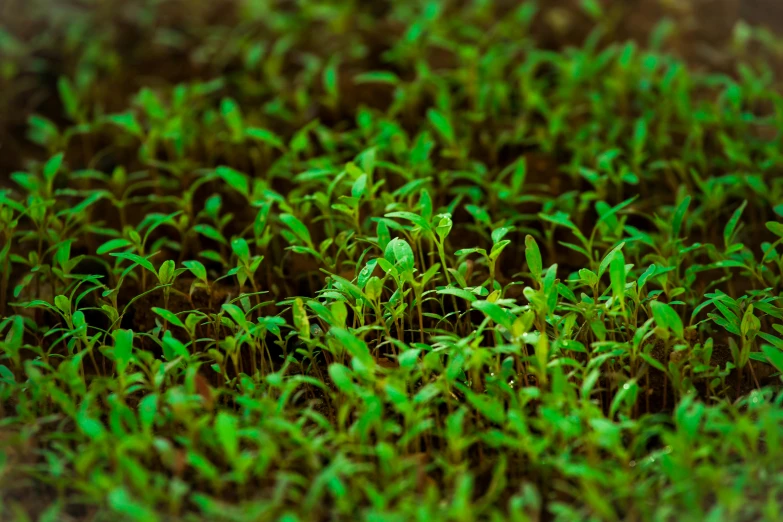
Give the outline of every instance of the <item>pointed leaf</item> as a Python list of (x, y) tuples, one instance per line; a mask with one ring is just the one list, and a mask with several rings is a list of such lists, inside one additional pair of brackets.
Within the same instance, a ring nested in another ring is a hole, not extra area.
[(651, 306), (656, 323), (660, 327), (669, 329), (674, 332), (677, 337), (681, 339), (684, 337), (684, 328), (682, 320), (674, 309), (668, 304), (658, 301), (652, 301)]

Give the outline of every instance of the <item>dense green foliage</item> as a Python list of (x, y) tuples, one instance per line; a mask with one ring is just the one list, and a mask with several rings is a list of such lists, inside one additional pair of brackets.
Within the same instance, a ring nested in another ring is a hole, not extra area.
[(723, 71), (692, 59), (676, 17), (626, 39), (621, 9), (586, 0), (551, 10), (531, 2), (456, 1), (82, 1), (8, 0), (25, 18), (0, 17), (0, 154), (0, 504), (2, 520), (227, 520), (516, 520), (779, 520), (783, 515), (783, 302), (783, 104), (774, 65), (782, 46), (770, 33), (740, 23), (723, 48)]

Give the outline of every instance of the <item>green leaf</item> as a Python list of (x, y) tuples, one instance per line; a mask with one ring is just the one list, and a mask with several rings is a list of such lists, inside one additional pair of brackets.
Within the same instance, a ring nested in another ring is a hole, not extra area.
[(189, 450), (187, 453), (187, 462), (193, 468), (204, 478), (211, 481), (216, 481), (220, 475), (220, 473), (216, 466), (208, 459), (195, 451)]
[(543, 278), (542, 289), (546, 298), (547, 306), (550, 313), (554, 311), (557, 303), (557, 296), (558, 294), (555, 287), (556, 273), (558, 265), (554, 264), (547, 269)]
[(619, 388), (610, 406), (610, 417), (614, 417), (623, 405), (629, 407), (636, 402), (636, 398), (639, 390), (639, 387), (635, 380), (631, 380)]
[(99, 421), (90, 417), (86, 410), (82, 410), (76, 415), (76, 419), (79, 429), (88, 437), (94, 440), (98, 440), (104, 437), (106, 433), (106, 431), (103, 424)]
[(412, 222), (417, 226), (426, 231), (428, 231), (432, 229), (429, 223), (421, 216), (412, 212), (402, 211), (398, 211), (385, 214), (385, 217), (390, 218), (398, 218), (405, 219)]
[(117, 365), (118, 371), (122, 372), (130, 362), (132, 357), (134, 332), (130, 330), (119, 329), (114, 331), (112, 335), (114, 339), (114, 358)]
[(239, 452), (238, 422), (235, 416), (224, 411), (217, 414), (215, 421), (215, 430), (217, 439), (220, 443), (223, 450), (230, 461), (234, 461), (237, 457)]
[(144, 136), (144, 132), (141, 126), (136, 119), (134, 114), (130, 112), (123, 112), (125, 113), (111, 114), (106, 116), (106, 121), (123, 129), (131, 135), (141, 138)]
[(575, 295), (571, 289), (563, 283), (558, 283), (557, 288), (558, 294), (564, 297), (569, 300), (573, 303), (577, 303), (578, 301)]
[(501, 240), (501, 241), (494, 243), (489, 255), (490, 260), (495, 260), (499, 257), (502, 252), (511, 242), (510, 240)]
[(586, 282), (589, 286), (593, 287), (597, 285), (599, 281), (599, 279), (597, 275), (589, 269), (584, 268), (577, 271), (581, 279)]
[(414, 259), (414, 254), (411, 247), (408, 242), (400, 238), (394, 238), (387, 246), (384, 255), (385, 259), (399, 267), (400, 272), (404, 274), (411, 274), (413, 271), (415, 263)]
[(64, 153), (59, 153), (48, 160), (45, 164), (43, 168), (43, 175), (46, 181), (50, 183), (55, 177), (59, 171), (63, 162), (64, 157)]
[(486, 249), (475, 247), (472, 248), (468, 248), (460, 249), (454, 252), (454, 256), (463, 256), (475, 253), (478, 253), (483, 256), (487, 256)]
[(509, 232), (513, 231), (515, 227), (501, 227), (496, 229), (492, 231), (491, 236), (493, 243), (497, 243), (501, 241)]
[(353, 197), (358, 200), (366, 195), (367, 182), (368, 178), (367, 174), (363, 173), (357, 178), (352, 187), (351, 193)]
[(62, 215), (78, 216), (82, 213), (89, 207), (107, 195), (103, 192), (94, 192), (73, 207), (69, 207), (58, 213), (58, 217)]
[[(600, 3), (596, 0), (581, 0), (580, 4), (583, 10), (588, 14), (595, 20), (600, 20), (603, 16), (603, 9)], [(637, 129), (636, 134), (638, 134), (641, 132)], [(643, 122), (645, 120), (639, 120)]]
[(335, 54), (324, 69), (322, 78), (325, 91), (331, 97), (337, 97), (339, 80), (338, 75), (339, 58)]
[(249, 324), (242, 309), (236, 305), (228, 303), (222, 305), (221, 309), (227, 313), (240, 328), (247, 329)]
[(527, 235), (525, 239), (525, 255), (530, 271), (535, 279), (539, 279), (543, 270), (542, 257), (536, 241), (531, 235)]
[(70, 314), (71, 309), (71, 305), (70, 301), (67, 296), (63, 295), (57, 295), (54, 299), (54, 303), (57, 308), (61, 311), (66, 314)]
[(176, 266), (173, 260), (165, 260), (158, 271), (158, 276), (159, 282), (163, 285), (165, 285), (173, 283), (176, 273)]
[(427, 112), (427, 116), (428, 120), (449, 145), (453, 145), (456, 139), (454, 130), (451, 123), (447, 117), (442, 113), (431, 107)]
[(425, 221), (429, 223), (432, 219), (433, 213), (433, 202), (431, 197), (428, 191), (424, 188), (421, 188), (420, 195), (419, 204), (421, 211), (421, 216)]
[(334, 274), (330, 274), (330, 276), (338, 285), (341, 290), (356, 298), (362, 297), (362, 292), (356, 285), (344, 278), (338, 275)]
[(424, 286), (437, 274), (439, 273), (441, 267), (439, 263), (434, 263), (421, 275), (420, 280), (420, 284)]
[(111, 256), (127, 260), (139, 265), (143, 267), (154, 274), (158, 274), (151, 262), (144, 258), (135, 254), (129, 253), (112, 253)]
[(245, 134), (248, 138), (265, 143), (275, 148), (282, 149), (284, 148), (284, 142), (278, 135), (266, 129), (253, 127), (245, 129)]
[(54, 312), (57, 313), (60, 309), (45, 301), (41, 300), (34, 300), (25, 304), (25, 308), (45, 308)]
[(590, 259), (590, 255), (588, 251), (584, 248), (574, 244), (562, 241), (558, 241), (559, 244), (565, 247), (575, 251), (583, 255), (588, 259)]
[(132, 246), (132, 242), (129, 240), (121, 238), (117, 238), (108, 241), (99, 247), (96, 252), (98, 255), (102, 255), (114, 250), (121, 248)]
[(146, 244), (147, 239), (153, 231), (164, 224), (168, 224), (176, 227), (174, 220), (177, 216), (183, 213), (183, 211), (178, 211), (167, 215), (155, 214), (148, 215), (143, 222), (150, 222), (149, 226), (144, 235), (143, 244)]
[(347, 307), (343, 301), (335, 301), (330, 305), (330, 309), (335, 321), (336, 326), (345, 327), (348, 315)]
[(242, 115), (238, 104), (232, 98), (224, 98), (221, 102), (220, 111), (231, 133), (233, 141), (241, 142), (244, 135), (244, 125)]
[(250, 194), (250, 186), (248, 176), (227, 166), (220, 166), (215, 169), (216, 174), (224, 180), (228, 185), (247, 198)]
[(190, 358), (190, 353), (185, 345), (177, 339), (172, 336), (170, 330), (167, 330), (163, 337), (164, 356), (170, 361), (177, 357), (181, 357), (187, 360)]
[(183, 261), (183, 266), (185, 266), (196, 278), (205, 283), (209, 282), (208, 281), (207, 276), (207, 271), (205, 266), (201, 262), (194, 260)]
[(640, 357), (651, 366), (657, 369), (662, 372), (667, 372), (663, 364), (649, 355), (643, 353), (639, 353)]
[(660, 327), (669, 329), (674, 332), (676, 336), (681, 340), (684, 336), (684, 328), (682, 320), (674, 309), (668, 304), (658, 301), (652, 301), (651, 306), (656, 323)]
[(280, 215), (280, 219), (285, 225), (289, 227), (294, 234), (302, 241), (312, 247), (312, 240), (309, 231), (304, 223), (295, 216), (290, 214), (285, 213)]
[(250, 253), (249, 246), (246, 240), (242, 238), (236, 238), (231, 243), (232, 250), (234, 253), (242, 263), (248, 263), (250, 259)]
[(293, 305), (293, 318), (294, 326), (299, 334), (300, 339), (307, 341), (310, 341), (310, 327), (304, 303), (301, 298), (296, 298)]
[(224, 236), (216, 229), (210, 225), (206, 224), (198, 224), (193, 227), (194, 231), (208, 238), (223, 244), (226, 245), (228, 243)]
[(598, 277), (602, 277), (608, 267), (615, 257), (615, 256), (624, 246), (626, 242), (622, 242), (614, 248), (604, 257), (599, 266)]
[(760, 320), (753, 314), (754, 306), (750, 305), (745, 311), (741, 322), (741, 326), (740, 330), (743, 336), (747, 337), (750, 335), (755, 335), (760, 328)]
[(478, 300), (477, 296), (471, 292), (463, 289), (455, 288), (447, 287), (449, 288), (438, 289), (436, 292), (441, 295), (453, 295), (459, 297), (468, 301), (473, 302)]
[(185, 329), (185, 324), (172, 312), (168, 310), (156, 307), (152, 307), (151, 309), (154, 313), (158, 315), (170, 323)]
[(598, 220), (596, 225), (604, 222), (624, 208), (628, 206), (636, 200), (639, 196), (637, 195), (629, 198), (605, 212), (603, 212)]
[(620, 301), (622, 307), (624, 306), (625, 296), (626, 275), (625, 270), (625, 259), (621, 250), (618, 250), (615, 254), (610, 264), (610, 280), (613, 294), (616, 299)]
[(66, 115), (72, 120), (76, 120), (78, 113), (78, 98), (72, 84), (68, 78), (64, 76), (60, 76), (57, 83), (58, 91)]
[(48, 146), (54, 143), (59, 137), (60, 133), (56, 125), (50, 120), (38, 115), (33, 115), (28, 118), (29, 132), (28, 137), (34, 142), (43, 146)]
[(369, 278), (364, 288), (364, 292), (366, 296), (369, 300), (374, 301), (380, 298), (383, 288), (383, 282), (378, 276), (374, 276)]
[(62, 242), (57, 249), (54, 255), (54, 260), (59, 267), (65, 267), (68, 262), (70, 258), (71, 252), (71, 247), (74, 241), (73, 239)]
[(495, 398), (485, 395), (474, 393), (465, 388), (463, 392), (471, 405), (483, 416), (491, 422), (502, 425), (505, 421), (505, 407), (502, 402)]
[(16, 382), (13, 372), (9, 368), (4, 365), (0, 365), (0, 383), (3, 383), (11, 385), (15, 384)]
[(86, 321), (85, 316), (83, 311), (77, 310), (73, 315), (72, 320), (75, 330), (78, 330), (86, 327)]
[(58, 500), (47, 507), (42, 512), (39, 517), (37, 522), (58, 522), (64, 519), (63, 512), (64, 511), (62, 502)]
[(479, 310), (496, 323), (506, 328), (509, 332), (512, 331), (513, 324), (516, 318), (512, 314), (496, 304), (488, 301), (475, 301), (471, 303), (472, 307)]
[(377, 235), (378, 242), (381, 249), (385, 250), (388, 244), (391, 240), (391, 238), (388, 224), (384, 220), (379, 220), (376, 225)]
[(156, 419), (158, 418), (157, 414), (158, 408), (158, 395), (154, 393), (144, 396), (139, 402), (138, 409), (139, 421), (142, 427), (145, 431), (149, 430), (154, 424)]
[(328, 371), (330, 378), (337, 388), (344, 393), (348, 394), (352, 394), (356, 388), (351, 370), (342, 364), (334, 363), (329, 366)]
[(527, 160), (523, 155), (514, 165), (514, 169), (511, 180), (512, 193), (515, 195), (519, 194), (525, 182), (527, 174)]
[(160, 518), (143, 503), (134, 499), (124, 487), (117, 487), (110, 492), (107, 496), (108, 504), (114, 512), (122, 517), (126, 517), (138, 522), (155, 522)]
[(648, 268), (639, 278), (637, 282), (638, 289), (641, 290), (649, 279), (655, 274), (657, 268), (655, 264), (651, 264)]
[(677, 208), (674, 213), (672, 220), (672, 238), (679, 238), (683, 221), (691, 200), (691, 196), (686, 196)]
[(438, 226), (436, 228), (436, 232), (442, 243), (449, 234), (451, 230), (453, 225), (451, 215), (441, 216), (438, 222)]
[(357, 286), (360, 288), (364, 288), (367, 283), (372, 276), (378, 261), (377, 259), (370, 259), (367, 263), (363, 269), (359, 273), (357, 280)]
[(535, 345), (535, 354), (539, 370), (541, 373), (542, 378), (546, 379), (546, 368), (549, 360), (550, 348), (548, 337), (544, 331), (538, 337), (538, 339)]
[(730, 219), (727, 223), (724, 229), (724, 242), (726, 249), (730, 246), (737, 226), (744, 210), (747, 205), (747, 200), (745, 200), (735, 211)]
[(483, 224), (487, 226), (491, 226), (491, 219), (489, 213), (483, 208), (476, 205), (468, 204), (464, 207), (478, 222)]
[[(318, 301), (314, 299), (309, 299), (306, 304), (309, 308), (315, 312), (318, 317), (328, 324), (332, 326), (336, 325), (336, 321), (332, 313), (332, 311), (323, 304)], [(312, 326), (311, 328), (311, 334), (312, 332)], [(317, 325), (314, 324), (313, 327)]]
[(776, 235), (782, 238), (783, 238), (783, 223), (775, 222), (767, 222), (766, 225), (767, 229)]
[(779, 372), (783, 373), (783, 350), (782, 350), (766, 344), (761, 346), (761, 350), (766, 357), (769, 361)]
[(374, 366), (374, 360), (366, 343), (344, 328), (334, 327), (329, 331), (341, 345), (366, 368), (370, 368)]
[(369, 71), (355, 76), (353, 82), (357, 84), (368, 83), (384, 83), (393, 85), (397, 85), (400, 81), (398, 77), (394, 73), (387, 71)]
[(549, 214), (540, 213), (538, 214), (540, 218), (545, 220), (568, 228), (574, 231), (578, 231), (578, 227), (571, 221), (569, 215), (561, 211), (559, 211), (554, 214), (549, 215)]

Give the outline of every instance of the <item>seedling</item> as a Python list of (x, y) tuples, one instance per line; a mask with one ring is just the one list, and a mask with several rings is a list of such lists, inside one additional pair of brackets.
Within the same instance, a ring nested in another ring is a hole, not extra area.
[(0, 139), (3, 153), (0, 195), (0, 520), (326, 520), (780, 520), (783, 407), (783, 204), (781, 136), (783, 105), (777, 70), (783, 44), (772, 32), (741, 23), (725, 46), (699, 20), (671, 10), (672, 19), (636, 32), (650, 2), (474, 2), (290, 2), (281, 10), (261, 2), (226, 0), (215, 10), (191, 1), (185, 14), (173, 1), (140, 0), (116, 9), (74, 9), (73, 3), (7, 0), (0, 25)]

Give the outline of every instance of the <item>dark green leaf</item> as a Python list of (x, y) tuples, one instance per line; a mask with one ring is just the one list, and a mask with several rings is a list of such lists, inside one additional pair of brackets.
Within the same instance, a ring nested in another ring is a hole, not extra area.
[(527, 235), (525, 239), (525, 256), (531, 273), (536, 279), (540, 278), (543, 268), (542, 257), (536, 241), (531, 235)]
[(290, 228), (293, 232), (300, 240), (309, 245), (313, 245), (310, 234), (305, 224), (296, 217), (290, 214), (281, 214), (280, 218), (283, 223)]
[(674, 309), (667, 304), (659, 301), (652, 301), (651, 306), (656, 323), (662, 328), (671, 329), (678, 338), (682, 339), (684, 335), (684, 328), (682, 320)]
[(730, 245), (732, 240), (737, 226), (744, 210), (747, 204), (747, 199), (737, 208), (730, 219), (727, 223), (724, 229), (724, 244), (727, 249)]
[(454, 130), (450, 121), (444, 114), (431, 107), (427, 112), (427, 118), (440, 135), (449, 145), (454, 144), (455, 140), (456, 140)]
[(168, 310), (156, 307), (152, 307), (151, 309), (154, 313), (158, 315), (170, 323), (185, 329), (185, 325), (175, 314)]

